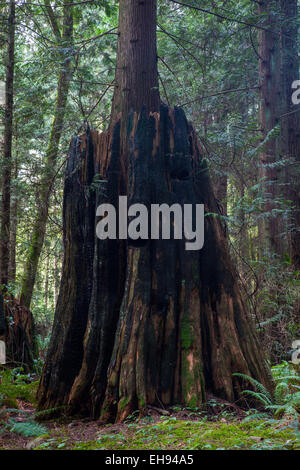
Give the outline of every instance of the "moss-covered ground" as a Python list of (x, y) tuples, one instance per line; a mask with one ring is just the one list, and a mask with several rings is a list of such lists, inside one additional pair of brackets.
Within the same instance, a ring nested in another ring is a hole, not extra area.
[(244, 411), (233, 405), (211, 397), (205, 410), (176, 407), (168, 410), (150, 409), (147, 416), (139, 417), (137, 412), (132, 415), (122, 424), (99, 425), (99, 421), (94, 421), (70, 418), (62, 415), (59, 419), (38, 423), (35, 419), (35, 395), (38, 382), (32, 376), (30, 380), (21, 374), (13, 376), (11, 371), (2, 373), (2, 380), (0, 384), (0, 450), (12, 449), (61, 450), (67, 449), (76, 450), (212, 450), (300, 450), (300, 443), (297, 422), (287, 416), (279, 420), (272, 419), (270, 415), (254, 415), (254, 410)]
[[(237, 422), (226, 423), (203, 421), (191, 421), (172, 418), (162, 418), (160, 422), (149, 424), (139, 422), (123, 429), (118, 432), (112, 432), (108, 426), (105, 432), (101, 431), (95, 440), (84, 442), (79, 441), (67, 444), (68, 448), (75, 449), (87, 449), (136, 450), (140, 449), (159, 450), (214, 450), (237, 449), (295, 449), (300, 448), (295, 435), (291, 429), (277, 429), (262, 421), (257, 421), (249, 423)], [(43, 443), (38, 447), (43, 448)]]

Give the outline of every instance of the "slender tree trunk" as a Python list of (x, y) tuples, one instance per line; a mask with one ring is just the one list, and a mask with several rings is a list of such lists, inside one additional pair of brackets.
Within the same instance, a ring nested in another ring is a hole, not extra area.
[(56, 164), (59, 148), (59, 144), (63, 129), (64, 119), (68, 93), (72, 70), (73, 16), (73, 10), (68, 1), (66, 0), (64, 8), (64, 21), (62, 39), (60, 46), (61, 52), (61, 69), (59, 74), (58, 83), (57, 95), (53, 122), (50, 134), (48, 147), (46, 151), (45, 164), (40, 184), (39, 204), (37, 216), (34, 223), (31, 240), (28, 253), (22, 283), (20, 302), (29, 308), (31, 302), (37, 270), (38, 264), (44, 241), (48, 216), (48, 209), (52, 186), (54, 181), (56, 169)]
[[(249, 258), (249, 237), (247, 228), (246, 224), (246, 220), (244, 207), (239, 207), (238, 213), (239, 223), (240, 226), (237, 238), (238, 238), (238, 247), (239, 257), (238, 262), (239, 266), (238, 270), (242, 279), (245, 281), (246, 272), (250, 269), (246, 267), (245, 263)], [(240, 184), (240, 188), (239, 195), (241, 199), (244, 198), (245, 190), (244, 184), (241, 180)]]
[(47, 256), (46, 267), (46, 272), (44, 288), (44, 297), (45, 301), (44, 302), (44, 306), (45, 312), (47, 312), (48, 306), (49, 287), (49, 261), (50, 255), (49, 252)]
[[(227, 198), (228, 174), (228, 169), (223, 161), (223, 163), (217, 175), (216, 173), (212, 179), (214, 192), (222, 214), (227, 216)], [(228, 113), (228, 110), (225, 108), (224, 112), (220, 113), (215, 113), (213, 122), (216, 126), (223, 121), (225, 115)], [(212, 118), (208, 116), (208, 112), (205, 112), (204, 129), (204, 135), (206, 140), (207, 128), (208, 124), (212, 125), (211, 119)]]
[(225, 174), (226, 169), (223, 169), (224, 173), (217, 176), (216, 175), (214, 187), (216, 197), (220, 206), (222, 209), (223, 215), (227, 215), (227, 188), (228, 178), (226, 172)]
[(13, 283), (15, 282), (16, 278), (16, 243), (17, 239), (18, 213), (18, 199), (19, 198), (15, 197), (14, 198), (11, 205), (11, 221), (10, 244), (10, 248), (9, 271), (9, 280)]
[[(11, 218), (10, 241), (10, 248), (9, 271), (9, 280), (13, 283), (15, 282), (16, 274), (16, 246), (17, 238), (18, 216), (18, 202), (19, 202), (18, 198), (17, 189), (15, 188), (12, 198), (11, 205)], [(14, 173), (14, 178), (17, 182), (18, 174), (17, 149), (16, 151), (16, 155)], [(16, 148), (17, 146), (17, 138), (16, 140)]]
[(54, 291), (54, 307), (55, 307), (57, 302), (59, 289), (59, 279), (60, 273), (58, 256), (57, 253), (55, 253), (54, 258), (54, 267), (53, 271), (54, 287), (53, 285)]
[[(201, 251), (185, 251), (185, 240), (123, 240), (115, 239), (99, 240), (95, 235), (95, 208), (104, 201), (117, 207), (119, 195), (127, 194), (129, 206), (137, 201), (149, 207), (152, 203), (204, 204), (206, 212), (219, 212), (195, 130), (187, 121), (183, 111), (178, 108), (171, 109), (159, 104), (155, 47), (156, 1), (120, 0), (119, 55), (123, 49), (122, 40), (127, 44), (126, 60), (120, 70), (121, 57), (117, 61), (116, 83), (128, 84), (115, 92), (110, 129), (106, 133), (90, 132), (72, 140), (66, 173), (64, 196), (64, 234), (65, 252), (61, 285), (56, 311), (51, 341), (38, 392), (39, 409), (67, 406), (71, 412), (79, 412), (101, 418), (103, 422), (121, 421), (136, 408), (145, 412), (148, 405), (170, 405), (178, 403), (194, 407), (204, 404), (207, 390), (231, 401), (241, 396), (242, 383), (233, 373), (240, 372), (253, 376), (271, 390), (271, 382), (245, 304), (240, 293), (236, 274), (231, 261), (224, 231), (219, 219), (208, 215), (205, 219), (205, 244)], [(143, 75), (148, 84), (141, 94), (130, 86), (143, 87)], [(152, 50), (145, 63), (141, 55)], [(121, 74), (131, 74), (127, 79)]]
[(9, 6), (8, 29), (8, 49), (6, 69), (5, 94), (4, 134), (4, 153), (3, 166), (2, 189), (1, 225), (0, 240), (0, 272), (1, 276), (0, 283), (4, 291), (8, 281), (9, 268), (10, 238), (10, 211), (11, 189), (12, 150), (13, 122), (13, 102), (14, 80), (14, 65), (15, 43), (15, 1), (11, 0)]
[(291, 200), (294, 207), (291, 220), (290, 251), (293, 264), (298, 271), (300, 268), (300, 186), (299, 182), (300, 178), (300, 117), (298, 109), (299, 105), (294, 105), (291, 98), (293, 90), (291, 85), (295, 80), (299, 80), (298, 36), (299, 25), (297, 0), (281, 0), (281, 11), (283, 20), (282, 25), (282, 55), (283, 59), (282, 70), (283, 94), (284, 99), (283, 116), (281, 121), (282, 129), (282, 145), (284, 158), (288, 159), (288, 163), (285, 175), (285, 191), (286, 199)]
[(283, 181), (281, 169), (273, 164), (280, 160), (280, 144), (279, 131), (274, 133), (273, 129), (280, 124), (281, 105), (282, 95), (280, 51), (280, 29), (278, 26), (278, 15), (280, 7), (278, 0), (262, 0), (259, 5), (259, 14), (266, 19), (264, 25), (268, 30), (261, 30), (259, 33), (259, 71), (261, 88), (260, 89), (260, 122), (263, 134), (263, 138), (266, 142), (260, 156), (260, 176), (262, 183), (262, 195), (264, 199), (263, 209), (266, 214), (265, 218), (261, 220), (259, 227), (262, 250), (282, 255), (284, 251), (284, 246), (282, 234), (284, 229), (281, 217), (274, 215), (274, 211), (278, 208), (275, 199), (282, 195), (280, 185)]
[(33, 361), (35, 352), (34, 335), (34, 327), (32, 314), (29, 310), (19, 305), (12, 295), (7, 294), (6, 287), (9, 281), (14, 279), (15, 273), (15, 253), (16, 199), (11, 203), (11, 175), (13, 166), (12, 159), (13, 115), (14, 73), (15, 57), (15, 1), (11, 0), (9, 4), (8, 29), (8, 51), (6, 69), (5, 96), (4, 131), (4, 137), (3, 150), (4, 148), (2, 191), (0, 247), (0, 336), (6, 342), (6, 361), (19, 364), (30, 369), (33, 365)]

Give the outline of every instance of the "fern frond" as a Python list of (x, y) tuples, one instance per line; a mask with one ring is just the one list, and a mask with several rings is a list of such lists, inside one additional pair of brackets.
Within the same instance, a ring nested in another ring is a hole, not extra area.
[(289, 402), (300, 407), (300, 391), (298, 392), (296, 392), (290, 395), (290, 399)]
[(267, 391), (267, 390), (260, 382), (253, 378), (245, 374), (238, 373), (234, 373), (233, 376), (237, 376), (240, 377), (249, 382), (256, 388), (259, 393), (265, 396), (269, 403), (272, 403), (273, 399), (273, 398), (270, 392)]
[(259, 401), (266, 407), (270, 405), (272, 405), (272, 403), (264, 394), (250, 390), (246, 390), (241, 393), (244, 395), (246, 394), (254, 398)]
[(36, 412), (35, 414), (35, 418), (40, 421), (49, 419), (57, 415), (62, 414), (68, 410), (70, 406), (66, 405), (62, 405), (57, 407), (56, 407), (40, 411)]
[(266, 413), (260, 412), (256, 412), (258, 413), (252, 413), (254, 414), (250, 415), (243, 419), (243, 422), (247, 422), (255, 420), (268, 419), (270, 416)]
[(289, 386), (288, 384), (284, 382), (280, 382), (276, 387), (274, 391), (274, 395), (275, 403), (279, 405), (284, 403), (287, 395), (289, 391)]
[(26, 437), (37, 437), (48, 433), (48, 429), (43, 426), (34, 422), (14, 422), (13, 424), (12, 422), (12, 426), (10, 429), (11, 432), (15, 432), (22, 435)]

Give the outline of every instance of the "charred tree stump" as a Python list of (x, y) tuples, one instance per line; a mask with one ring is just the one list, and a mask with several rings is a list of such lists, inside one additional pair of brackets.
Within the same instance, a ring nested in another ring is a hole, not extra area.
[[(38, 393), (39, 410), (67, 405), (72, 413), (81, 413), (96, 417), (101, 416), (102, 421), (122, 420), (135, 409), (143, 410), (149, 405), (155, 406), (181, 404), (195, 407), (204, 403), (207, 391), (232, 402), (240, 397), (242, 386), (240, 379), (231, 375), (236, 372), (252, 376), (271, 390), (272, 385), (268, 370), (264, 362), (247, 306), (241, 295), (235, 271), (230, 258), (226, 237), (204, 159), (196, 134), (180, 108), (171, 109), (161, 105), (159, 113), (132, 113), (129, 118), (128, 133), (124, 140), (119, 120), (110, 132), (102, 133), (93, 131), (72, 140), (66, 172), (63, 215), (65, 251), (63, 271), (51, 342)], [(119, 195), (128, 195), (128, 206), (138, 201), (150, 208), (150, 204), (205, 204), (205, 246), (199, 251), (185, 251), (185, 240), (172, 239), (168, 240), (99, 240), (96, 236), (96, 207), (106, 201), (117, 207)]]
[(36, 356), (36, 348), (34, 332), (34, 322), (32, 314), (30, 310), (23, 306), (15, 299), (11, 296), (0, 296), (0, 339), (4, 341), (6, 346), (6, 361), (7, 365), (20, 366), (27, 370), (31, 370), (34, 364), (34, 360)]

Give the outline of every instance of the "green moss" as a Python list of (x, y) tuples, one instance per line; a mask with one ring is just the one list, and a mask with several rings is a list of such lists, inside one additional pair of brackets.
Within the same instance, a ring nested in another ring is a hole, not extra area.
[(190, 323), (187, 313), (184, 313), (183, 318), (181, 324), (181, 342), (183, 349), (190, 349), (193, 339), (192, 329)]
[(6, 397), (2, 399), (2, 404), (7, 408), (12, 408), (16, 409), (18, 408), (18, 404), (16, 399), (11, 397)]
[(129, 402), (129, 399), (125, 397), (124, 397), (122, 398), (121, 398), (118, 404), (118, 407), (119, 411), (123, 411)]
[(187, 400), (187, 404), (189, 408), (195, 409), (199, 403), (199, 401), (196, 395), (194, 393), (191, 398)]
[(161, 422), (147, 425), (139, 423), (126, 428), (118, 433), (109, 433), (109, 427), (105, 434), (100, 434), (97, 440), (86, 442), (74, 442), (71, 448), (75, 450), (91, 450), (95, 449), (122, 450), (146, 449), (157, 450), (185, 449), (190, 450), (207, 450), (230, 449), (237, 450), (246, 449), (253, 450), (274, 449), (283, 450), (299, 448), (299, 443), (293, 430), (276, 430), (271, 423), (265, 423), (261, 421), (242, 423), (215, 423), (204, 421), (197, 422), (193, 421), (181, 421), (174, 418), (163, 418)]
[(138, 396), (138, 401), (140, 409), (144, 409), (146, 406), (145, 400), (143, 396), (141, 395)]
[(35, 398), (38, 385), (38, 381), (33, 382), (28, 384), (17, 384), (13, 382), (12, 371), (8, 370), (1, 372), (2, 378), (2, 382), (0, 385), (0, 396), (3, 396), (2, 400), (5, 405), (5, 400), (8, 401), (12, 400), (15, 404), (17, 399), (23, 400), (35, 404), (36, 400)]
[(71, 437), (69, 428), (65, 427), (58, 430), (52, 430), (38, 445), (35, 449), (60, 449), (83, 450), (194, 450), (223, 450), (300, 450), (300, 443), (293, 428), (276, 429), (272, 421), (261, 420), (240, 422), (236, 421), (225, 423), (208, 421), (204, 418), (200, 421), (181, 420), (174, 417), (162, 417), (160, 421), (152, 423), (143, 419), (127, 425), (122, 425), (121, 429), (117, 431), (115, 427), (106, 425), (101, 427), (93, 440), (85, 441), (76, 441)]

